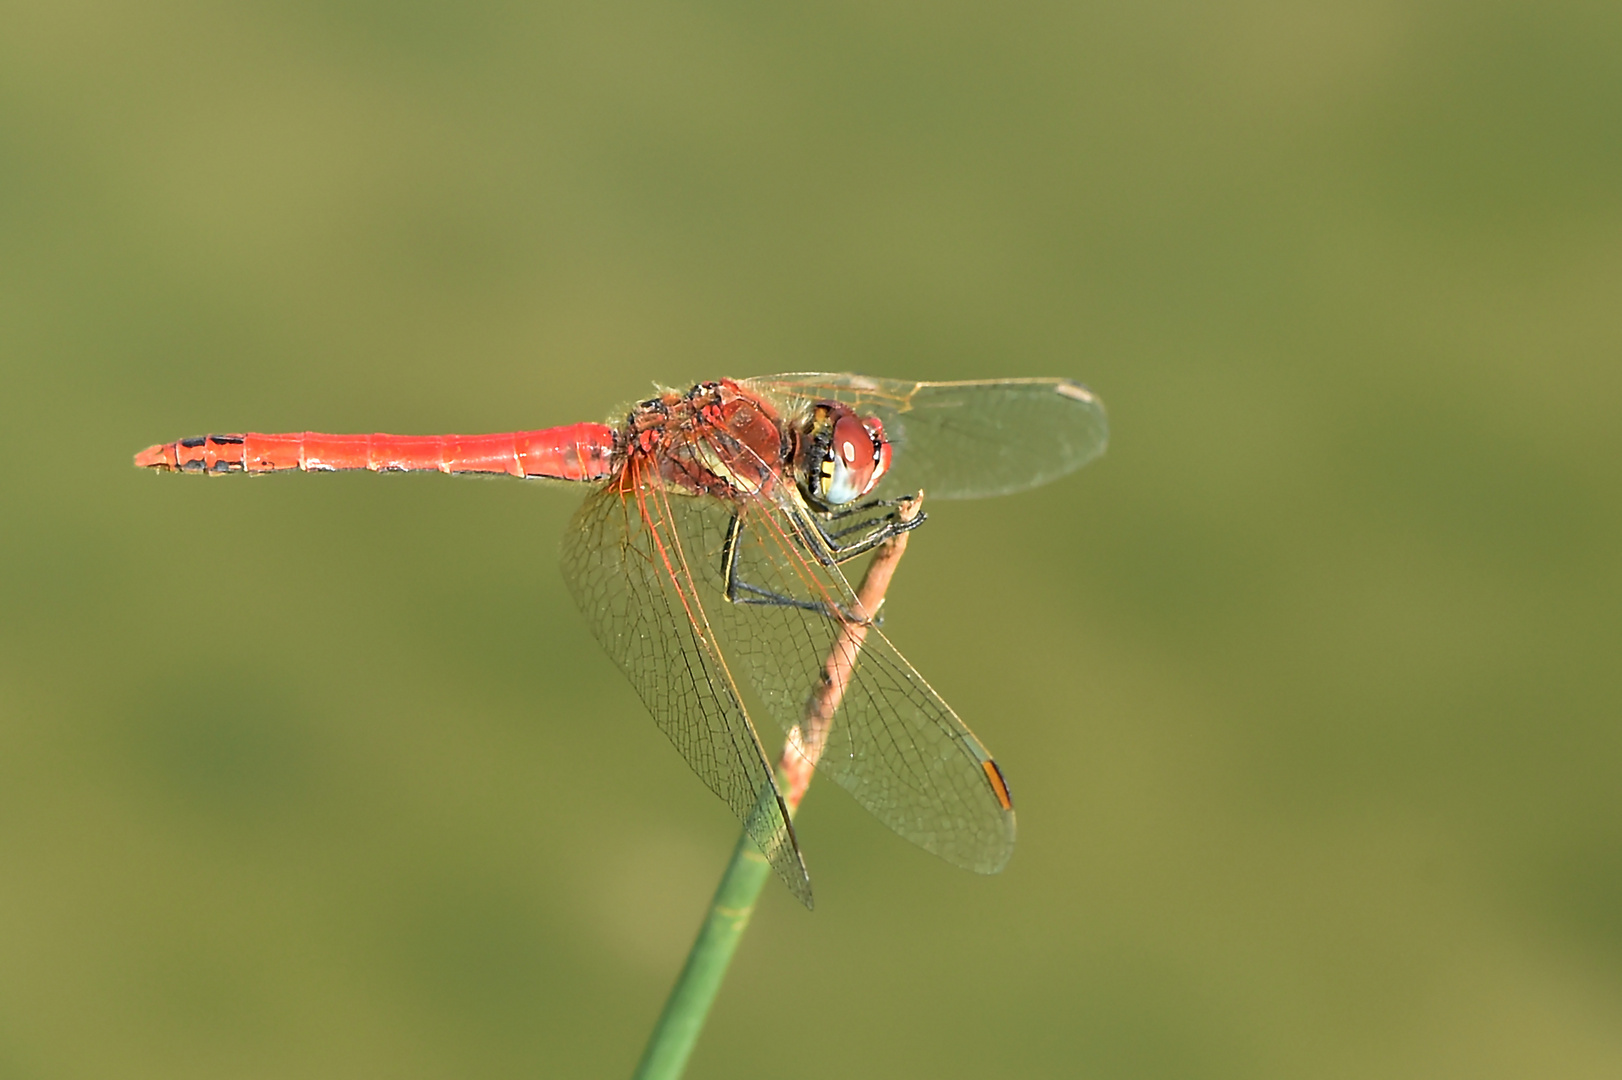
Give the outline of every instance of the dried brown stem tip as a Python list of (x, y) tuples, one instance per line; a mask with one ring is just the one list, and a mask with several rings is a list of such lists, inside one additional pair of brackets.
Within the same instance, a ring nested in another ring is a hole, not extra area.
[[(886, 541), (877, 548), (857, 591), (857, 614), (865, 617), (845, 621), (824, 663), (824, 678), (807, 703), (802, 723), (790, 730), (778, 768), (784, 780), (783, 797), (790, 811), (796, 809), (805, 793), (850, 680), (869, 629), (882, 606), (890, 582), (911, 537), (910, 529)], [(896, 511), (901, 521), (913, 521), (921, 511), (923, 491), (901, 501)]]

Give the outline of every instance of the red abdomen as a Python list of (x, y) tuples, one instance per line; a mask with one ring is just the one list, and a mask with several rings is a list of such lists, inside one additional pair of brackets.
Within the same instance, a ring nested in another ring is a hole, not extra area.
[(159, 470), (214, 473), (353, 470), (505, 474), (521, 477), (585, 480), (603, 479), (611, 471), (615, 445), (614, 430), (602, 424), (582, 423), (542, 430), (470, 436), (335, 435), (318, 433), (209, 435), (152, 446), (135, 456), (135, 465)]

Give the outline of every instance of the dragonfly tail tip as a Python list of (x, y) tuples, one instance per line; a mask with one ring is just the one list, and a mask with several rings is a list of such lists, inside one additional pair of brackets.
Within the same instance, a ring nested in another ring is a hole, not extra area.
[(175, 467), (168, 453), (171, 447), (167, 444), (159, 444), (148, 447), (134, 456), (134, 464), (138, 467), (164, 469), (169, 469)]

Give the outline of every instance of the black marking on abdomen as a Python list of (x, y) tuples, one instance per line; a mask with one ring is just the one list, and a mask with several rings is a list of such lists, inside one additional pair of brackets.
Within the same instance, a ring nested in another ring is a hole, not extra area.
[(207, 439), (217, 445), (240, 445), (244, 443), (244, 438), (239, 435), (209, 435)]
[(195, 448), (203, 446), (207, 440), (208, 436), (200, 436), (180, 440), (179, 445), (188, 448)]

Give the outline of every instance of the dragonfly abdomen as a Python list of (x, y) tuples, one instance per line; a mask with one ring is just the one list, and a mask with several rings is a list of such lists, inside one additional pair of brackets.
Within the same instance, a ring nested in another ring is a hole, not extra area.
[(352, 470), (503, 474), (521, 477), (584, 480), (600, 479), (610, 473), (615, 445), (614, 430), (602, 424), (584, 423), (555, 428), (484, 435), (399, 436), (386, 434), (338, 435), (309, 432), (281, 434), (212, 434), (149, 447), (135, 456), (136, 465), (158, 470), (208, 473)]

